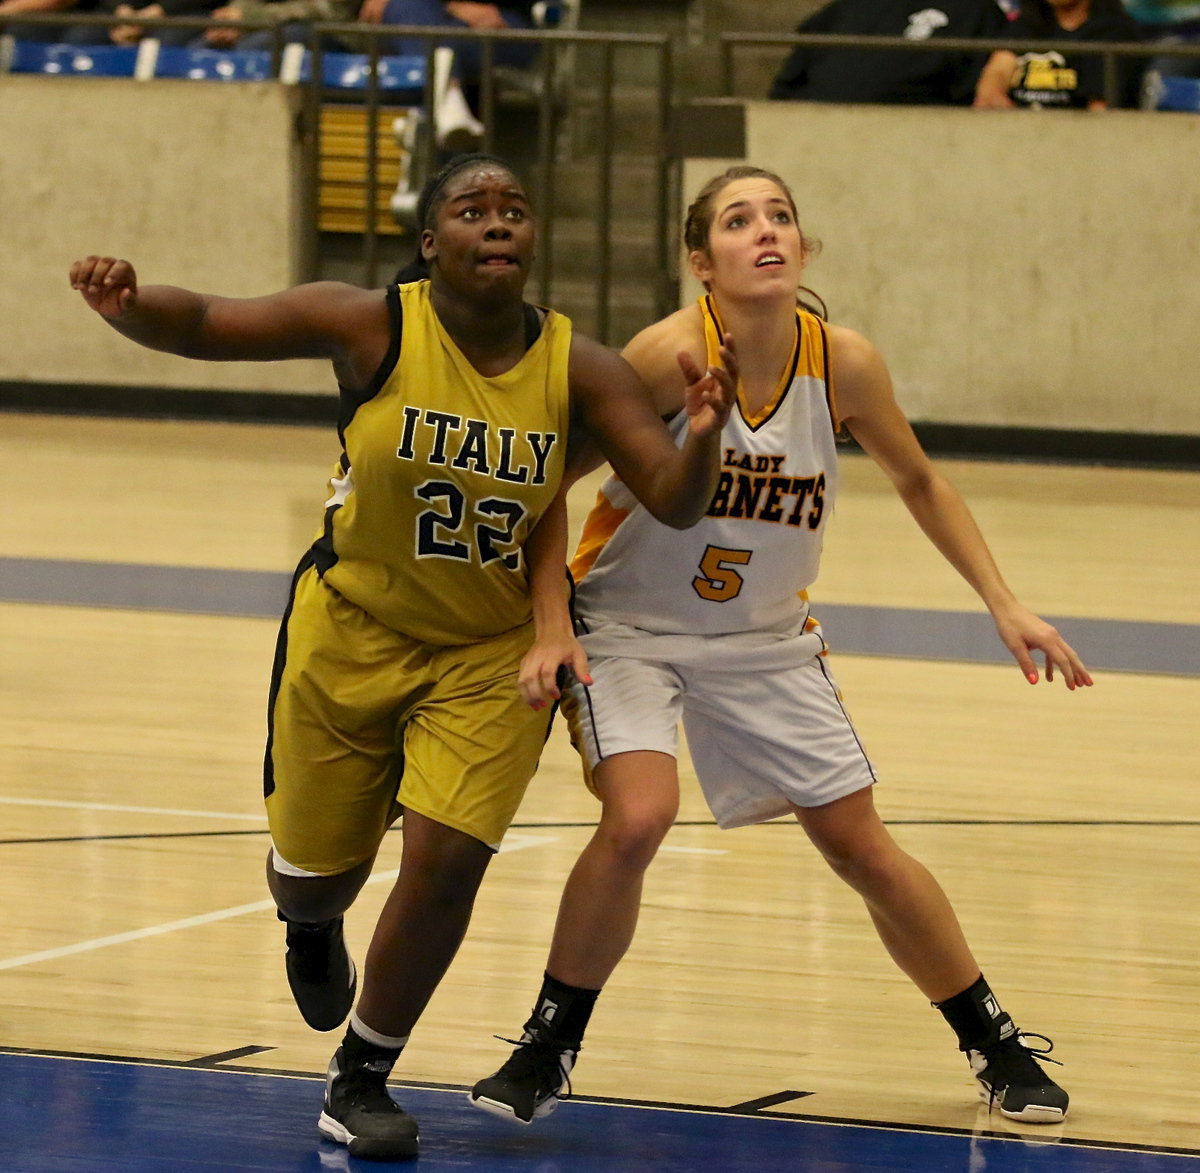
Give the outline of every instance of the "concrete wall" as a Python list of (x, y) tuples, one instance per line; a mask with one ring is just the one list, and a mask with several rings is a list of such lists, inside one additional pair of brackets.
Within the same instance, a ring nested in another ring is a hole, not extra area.
[[(803, 227), (825, 246), (809, 270), (810, 285), (825, 297), (833, 320), (865, 332), (888, 358), (903, 409), (916, 421), (1200, 435), (1200, 115), (1136, 112), (989, 112), (758, 102), (747, 104), (746, 160), (779, 172), (794, 190)], [(689, 196), (727, 161), (707, 159), (686, 162), (683, 195)]]
[(144, 350), (115, 334), (70, 290), (66, 276), (72, 260), (90, 253), (123, 256), (134, 262), (142, 283), (176, 284), (237, 297), (268, 293), (295, 283), (299, 272), (300, 181), (297, 92), (272, 84), (202, 84), (165, 80), (137, 83), (115, 79), (0, 76), (0, 253), (5, 271), (0, 286), (0, 380), (270, 391), (330, 391), (334, 385), (326, 363), (200, 364)]
[[(805, 229), (825, 242), (810, 274), (836, 320), (865, 331), (888, 357), (903, 407), (919, 421), (1200, 435), (1200, 115), (1142, 113), (994, 112), (754, 102), (747, 105), (745, 157), (780, 171), (795, 190)], [(0, 76), (0, 200), (0, 380), (316, 393), (334, 389), (326, 363), (199, 364), (143, 350), (121, 338), (87, 310), (65, 280), (70, 261), (91, 251), (133, 258), (142, 279), (241, 296), (291, 285), (299, 274), (297, 95), (284, 87)], [(723, 161), (689, 160), (683, 191), (688, 195)]]

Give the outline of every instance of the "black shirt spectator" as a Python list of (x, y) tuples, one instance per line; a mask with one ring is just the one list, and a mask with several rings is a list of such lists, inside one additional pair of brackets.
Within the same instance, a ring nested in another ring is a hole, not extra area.
[[(769, 90), (769, 98), (843, 102), (970, 105), (986, 55), (952, 52), (835, 48), (797, 46), (784, 64)], [(904, 37), (917, 41), (940, 37), (1005, 37), (1008, 21), (995, 0), (835, 0), (798, 25), (798, 33), (828, 33)]]
[[(1136, 42), (1144, 39), (1139, 25), (1125, 10), (1119, 0), (1022, 0), (1019, 13), (1008, 29), (1014, 39), (1063, 42), (1062, 50), (1032, 50), (1024, 54), (999, 51), (992, 55), (980, 80), (975, 106), (1018, 106), (1040, 108), (1105, 108), (1104, 58), (1101, 54), (1070, 53), (1070, 45), (1085, 42)], [(1117, 106), (1132, 107), (1139, 105), (1141, 73), (1145, 63), (1141, 58), (1121, 57), (1117, 61)]]

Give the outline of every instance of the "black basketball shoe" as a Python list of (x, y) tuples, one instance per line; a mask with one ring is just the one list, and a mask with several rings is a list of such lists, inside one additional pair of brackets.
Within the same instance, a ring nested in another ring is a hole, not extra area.
[[(968, 1049), (966, 1053), (972, 1069), (981, 1086), (981, 1097), (990, 1107), (998, 1106), (1003, 1116), (1028, 1123), (1059, 1123), (1065, 1119), (1069, 1102), (1069, 1095), (1045, 1073), (1039, 1062), (1060, 1062), (1048, 1057), (1054, 1043), (1044, 1036), (1028, 1032), (1016, 1032), (1003, 1040), (980, 1049)], [(1025, 1039), (1041, 1040), (1045, 1047), (1030, 1046)]]
[(541, 1037), (527, 1028), (511, 1056), (495, 1074), (478, 1082), (469, 1093), (470, 1102), (483, 1110), (528, 1125), (535, 1119), (548, 1115), (557, 1107), (558, 1101), (570, 1095), (569, 1077), (579, 1050), (567, 1047), (550, 1037)]
[(288, 921), (279, 913), (287, 926), (286, 970), (291, 992), (305, 1022), (316, 1031), (331, 1031), (342, 1024), (353, 1006), (357, 982), (356, 968), (344, 944), (342, 916), (313, 924)]
[(351, 1156), (371, 1160), (394, 1161), (415, 1158), (418, 1154), (418, 1123), (392, 1099), (386, 1089), (388, 1062), (382, 1070), (373, 1070), (369, 1063), (343, 1072), (343, 1050), (339, 1047), (329, 1064), (324, 1105), (318, 1124), (319, 1131), (328, 1139), (346, 1146)]

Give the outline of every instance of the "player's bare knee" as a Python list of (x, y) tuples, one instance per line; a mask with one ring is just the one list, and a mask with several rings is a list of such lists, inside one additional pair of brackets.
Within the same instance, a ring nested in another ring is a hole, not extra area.
[(369, 875), (372, 861), (368, 861), (344, 872), (332, 875), (300, 874), (296, 871), (281, 870), (273, 852), (268, 860), (267, 873), (269, 889), (279, 910), (287, 919), (302, 923), (315, 923), (342, 915), (350, 907)]
[(858, 843), (851, 839), (832, 844), (819, 845), (822, 855), (836, 874), (860, 894), (869, 895), (883, 892), (902, 882), (907, 858), (893, 844), (872, 842)]
[(674, 821), (675, 808), (650, 807), (632, 811), (625, 811), (615, 817), (605, 817), (599, 829), (599, 836), (612, 863), (621, 868), (643, 870), (648, 867)]

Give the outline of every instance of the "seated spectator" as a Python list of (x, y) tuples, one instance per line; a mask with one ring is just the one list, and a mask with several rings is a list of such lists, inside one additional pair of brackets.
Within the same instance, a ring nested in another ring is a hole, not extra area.
[[(385, 25), (403, 25), (458, 29), (528, 29), (532, 27), (533, 0), (507, 0), (500, 4), (477, 2), (473, 0), (363, 0), (358, 19), (362, 22)], [(478, 84), (482, 68), (482, 54), (480, 41), (438, 41), (452, 48), (455, 53), (457, 78), (466, 86)], [(499, 42), (495, 47), (494, 60), (496, 64), (525, 68), (531, 64), (536, 54), (535, 45)], [(428, 42), (418, 37), (396, 37), (389, 41), (389, 52), (404, 55), (424, 55)]]
[(152, 36), (165, 45), (184, 45), (196, 36), (196, 29), (165, 28), (147, 29), (139, 20), (167, 17), (208, 17), (216, 0), (159, 0), (146, 4), (132, 4), (122, 0), (101, 0), (89, 9), (93, 14), (126, 17), (126, 23), (114, 25), (72, 25), (59, 30), (55, 40), (71, 45), (137, 44), (143, 37)]
[[(462, 0), (363, 0), (358, 20), (378, 25), (405, 25), (452, 29), (531, 29), (533, 0), (508, 0), (501, 4)], [(476, 96), (482, 72), (482, 47), (480, 41), (446, 39), (435, 44), (453, 50), (451, 76), (435, 96), (434, 126), (438, 146), (453, 153), (478, 149), (484, 128), (476, 116), (478, 103), (470, 100)], [(532, 64), (537, 52), (535, 44), (499, 41), (494, 47), (493, 61), (496, 65), (527, 69)], [(397, 37), (387, 39), (389, 53), (425, 56), (430, 41), (417, 37)]]
[[(283, 26), (283, 41), (307, 41), (309, 23), (316, 21), (347, 23), (356, 21), (378, 25), (409, 25), (452, 29), (475, 28), (532, 28), (533, 0), (513, 0), (503, 5), (462, 0), (367, 0), (360, 5), (359, 0), (238, 0), (213, 10), (213, 19), (272, 23)], [(482, 67), (482, 49), (477, 41), (437, 42), (453, 47), (453, 74), (436, 99), (435, 123), (439, 145), (456, 151), (474, 149), (484, 132), (463, 89), (476, 90)], [(268, 31), (246, 33), (236, 28), (209, 28), (199, 43), (214, 48), (271, 48), (276, 35)], [(536, 46), (499, 43), (495, 46), (494, 60), (497, 65), (528, 66), (536, 53)], [(428, 42), (418, 37), (383, 38), (380, 51), (391, 54), (425, 57)], [(326, 41), (326, 49), (344, 49), (352, 46)]]
[[(784, 64), (769, 90), (769, 98), (858, 103), (970, 105), (986, 55), (952, 51), (942, 52), (797, 46)], [(938, 37), (1003, 37), (1007, 31), (1006, 16), (994, 0), (852, 0), (834, 0), (801, 23), (796, 32), (905, 37), (916, 42)]]
[[(261, 22), (283, 27), (282, 41), (307, 41), (309, 24), (316, 22), (350, 23), (357, 19), (360, 0), (237, 0), (214, 9), (211, 14), (214, 20)], [(217, 48), (268, 49), (273, 47), (277, 35), (268, 29), (248, 32), (235, 28), (210, 28), (194, 43), (199, 47)], [(340, 50), (348, 47), (338, 43), (327, 43), (326, 48)]]
[[(979, 80), (974, 103), (976, 108), (1069, 108), (1106, 109), (1104, 58), (1098, 54), (1071, 54), (1065, 51), (1033, 51), (1019, 55), (1006, 49), (993, 53)], [(1083, 42), (1136, 42), (1143, 39), (1140, 27), (1118, 0), (1021, 0), (1020, 11), (1007, 30), (1014, 39), (1062, 41), (1066, 45)], [(1139, 105), (1142, 60), (1123, 56), (1117, 60), (1118, 87), (1117, 104), (1126, 108)]]

